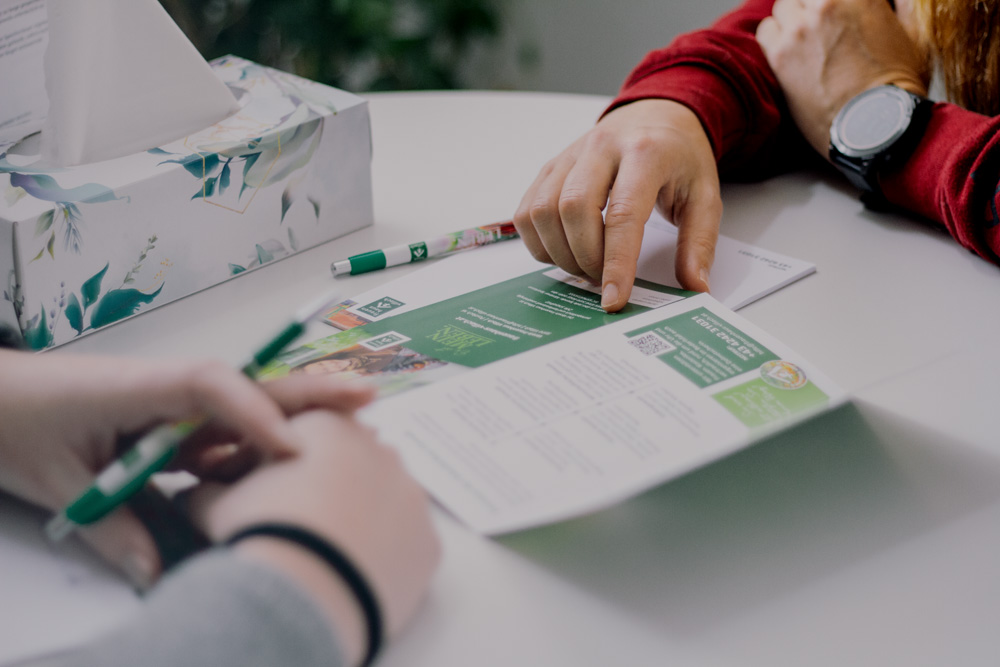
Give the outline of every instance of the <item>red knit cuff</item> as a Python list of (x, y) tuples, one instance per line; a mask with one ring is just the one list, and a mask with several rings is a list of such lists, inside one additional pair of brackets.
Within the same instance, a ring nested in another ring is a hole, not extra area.
[(942, 223), (956, 240), (985, 258), (995, 261), (998, 241), (987, 233), (996, 226), (994, 209), (999, 168), (994, 158), (1000, 147), (989, 150), (988, 144), (997, 144), (997, 120), (951, 104), (939, 103), (934, 106), (926, 132), (910, 158), (900, 171), (883, 174), (880, 183), (887, 199), (927, 218)]

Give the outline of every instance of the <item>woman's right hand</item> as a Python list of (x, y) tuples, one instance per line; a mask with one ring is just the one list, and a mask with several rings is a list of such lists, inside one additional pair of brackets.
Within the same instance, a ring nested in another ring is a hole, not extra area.
[[(412, 616), (425, 593), (440, 556), (440, 546), (430, 519), (426, 495), (404, 468), (396, 452), (378, 443), (374, 432), (349, 415), (319, 409), (298, 415), (289, 420), (299, 439), (299, 455), (264, 464), (233, 485), (210, 483), (193, 491), (190, 505), (196, 522), (215, 540), (220, 542), (245, 527), (262, 522), (282, 522), (302, 526), (335, 544), (354, 562), (372, 586), (379, 601), (389, 638), (393, 636)], [(327, 564), (302, 548), (274, 537), (257, 536), (241, 540), (235, 548), (250, 558), (259, 559), (285, 572), (311, 594), (328, 616), (351, 664), (357, 664), (366, 646), (364, 621), (353, 596)]]
[(545, 165), (524, 196), (513, 219), (523, 241), (536, 260), (555, 264), (571, 274), (586, 276), (602, 285), (602, 305), (609, 313), (625, 307), (634, 281), (645, 224), (655, 205), (678, 229), (676, 276), (684, 288), (707, 292), (722, 211), (718, 171), (712, 146), (698, 117), (687, 107), (671, 100), (643, 99), (614, 109), (578, 140)]

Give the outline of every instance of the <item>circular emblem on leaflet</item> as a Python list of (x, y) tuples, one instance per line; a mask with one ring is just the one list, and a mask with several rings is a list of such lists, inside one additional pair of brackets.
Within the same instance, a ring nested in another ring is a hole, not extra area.
[(788, 390), (801, 388), (806, 384), (807, 380), (805, 372), (798, 366), (789, 362), (780, 360), (775, 360), (764, 363), (760, 368), (761, 378), (768, 384), (774, 387)]

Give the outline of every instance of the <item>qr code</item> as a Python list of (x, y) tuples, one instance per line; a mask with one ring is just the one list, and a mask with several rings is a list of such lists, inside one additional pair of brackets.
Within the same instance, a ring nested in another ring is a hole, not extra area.
[(628, 339), (629, 343), (646, 356), (650, 356), (672, 351), (677, 347), (655, 332), (649, 332), (644, 334)]

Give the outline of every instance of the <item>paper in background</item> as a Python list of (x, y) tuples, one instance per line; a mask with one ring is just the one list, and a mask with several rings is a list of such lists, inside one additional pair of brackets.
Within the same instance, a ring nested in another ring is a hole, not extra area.
[(45, 0), (0, 0), (0, 85), (3, 92), (0, 96), (0, 153), (23, 138), (41, 129), (48, 105), (44, 81), (43, 60), (48, 40), (48, 26)]

